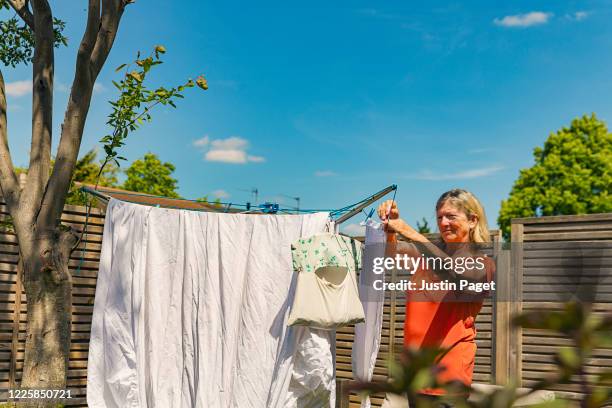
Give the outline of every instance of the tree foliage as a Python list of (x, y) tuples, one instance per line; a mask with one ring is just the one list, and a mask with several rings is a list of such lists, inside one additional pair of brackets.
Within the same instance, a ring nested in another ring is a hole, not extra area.
[(431, 230), (428, 223), (427, 219), (424, 217), (422, 217), (422, 220), (423, 224), (421, 224), (417, 219), (416, 226), (417, 224), (417, 229), (419, 233), (424, 234), (431, 233)]
[[(16, 17), (12, 17), (7, 20), (0, 21), (0, 62), (6, 66), (10, 66), (15, 67), (20, 64), (32, 62), (34, 47), (35, 49), (35, 38), (34, 33), (28, 25)], [(62, 34), (65, 28), (65, 22), (60, 19), (53, 17), (54, 45), (56, 48), (62, 45), (66, 46), (69, 39)], [(9, 10), (10, 7), (6, 0), (0, 0), (0, 12), (4, 9)]]
[(115, 71), (125, 70), (123, 79), (118, 82), (112, 81), (120, 94), (117, 100), (109, 102), (112, 108), (107, 124), (113, 129), (112, 133), (104, 136), (100, 141), (103, 145), (106, 155), (104, 163), (112, 161), (119, 166), (119, 160), (125, 160), (125, 158), (118, 155), (118, 149), (124, 145), (129, 133), (135, 130), (145, 121), (151, 121), (151, 109), (158, 105), (169, 105), (176, 109), (175, 99), (184, 98), (183, 91), (187, 88), (191, 88), (197, 85), (200, 89), (207, 90), (208, 86), (204, 77), (200, 76), (194, 82), (191, 78), (183, 84), (175, 87), (167, 88), (162, 86), (152, 90), (146, 86), (145, 81), (152, 68), (163, 63), (160, 57), (161, 54), (165, 54), (166, 50), (163, 46), (157, 45), (150, 56), (142, 59), (139, 51), (134, 63), (139, 69), (131, 70), (131, 65), (122, 64)]
[(126, 171), (127, 178), (122, 188), (131, 191), (173, 198), (178, 198), (180, 197), (176, 191), (177, 187), (177, 180), (171, 176), (175, 169), (174, 165), (168, 162), (161, 162), (155, 153), (146, 153), (142, 159), (136, 160), (131, 165)]
[[(463, 408), (510, 408), (516, 406), (517, 400), (540, 390), (546, 390), (570, 383), (578, 377), (583, 395), (579, 406), (589, 408), (608, 406), (612, 395), (612, 371), (602, 371), (595, 374), (587, 373), (585, 366), (596, 349), (609, 348), (612, 344), (609, 334), (612, 329), (612, 314), (599, 315), (592, 312), (592, 305), (586, 302), (564, 304), (563, 310), (535, 310), (523, 313), (513, 318), (513, 325), (528, 329), (535, 329), (562, 335), (570, 344), (566, 347), (560, 347), (555, 354), (553, 363), (556, 369), (542, 374), (542, 378), (533, 383), (528, 391), (517, 389), (517, 379), (511, 379), (507, 384), (491, 392), (486, 392), (468, 387), (459, 382), (439, 383), (437, 376), (441, 369), (437, 364), (443, 354), (450, 350), (442, 348), (407, 348), (402, 351), (398, 360), (389, 359), (389, 379), (383, 381), (359, 382), (349, 385), (349, 390), (363, 392), (370, 394), (378, 392), (405, 395), (415, 402), (416, 408), (431, 408), (443, 406), (426, 398), (419, 392), (425, 388), (438, 388), (444, 390), (446, 396), (441, 398), (454, 407)], [(536, 406), (543, 408), (572, 407), (577, 405), (565, 399), (556, 399)], [(468, 391), (470, 395), (469, 401), (462, 398)]]
[(118, 179), (119, 167), (114, 163), (108, 163), (102, 169), (103, 161), (97, 161), (97, 153), (95, 149), (91, 149), (82, 157), (76, 163), (73, 175), (73, 181), (68, 197), (67, 195), (66, 204), (79, 205), (86, 205), (88, 197), (75, 186), (75, 182), (93, 185), (112, 187), (118, 186)]
[(100, 177), (98, 180), (97, 176), (100, 171), (102, 162), (96, 162), (97, 154), (96, 149), (92, 149), (77, 161), (73, 175), (73, 181), (89, 184), (96, 184), (96, 182), (101, 186), (107, 186), (112, 187), (117, 186), (118, 182), (117, 176), (119, 171), (116, 165), (111, 164), (104, 168)]
[[(66, 204), (79, 205), (84, 205), (87, 201), (86, 196), (78, 190), (78, 187), (74, 185), (75, 182), (87, 184), (114, 187), (118, 186), (118, 178), (119, 168), (113, 163), (108, 163), (103, 170), (102, 167), (103, 161), (96, 161), (97, 155), (96, 149), (91, 149), (76, 162), (72, 180), (71, 188), (66, 200)], [(27, 173), (28, 169), (24, 167), (15, 167), (16, 174)], [(55, 160), (51, 160), (50, 173), (52, 170)]]
[(593, 114), (573, 120), (569, 128), (565, 127), (549, 136), (542, 148), (536, 147), (533, 152), (535, 163), (531, 168), (521, 170), (518, 180), (514, 183), (508, 199), (502, 201), (498, 222), (506, 238), (510, 236), (511, 218), (556, 215), (599, 213), (612, 211), (612, 136), (605, 124)]

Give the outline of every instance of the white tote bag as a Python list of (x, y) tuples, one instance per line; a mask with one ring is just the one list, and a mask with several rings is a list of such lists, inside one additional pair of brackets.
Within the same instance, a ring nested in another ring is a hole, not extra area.
[(364, 310), (359, 298), (358, 287), (356, 275), (357, 270), (361, 268), (362, 246), (360, 242), (342, 235), (327, 233), (320, 233), (304, 239), (300, 239), (292, 244), (292, 253), (294, 270), (298, 275), (295, 295), (288, 321), (288, 325), (300, 325), (326, 329), (332, 329), (365, 321)]

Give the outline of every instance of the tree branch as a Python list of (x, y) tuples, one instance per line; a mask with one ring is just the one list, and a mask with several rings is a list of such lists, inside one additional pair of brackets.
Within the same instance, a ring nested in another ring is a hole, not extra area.
[[(77, 65), (76, 69), (77, 73), (82, 72), (80, 73), (90, 75), (89, 64), (90, 57), (96, 42), (97, 34), (100, 27), (100, 0), (89, 0), (88, 15), (87, 22), (84, 34), (80, 44), (79, 50), (77, 56)], [(89, 77), (82, 79), (90, 79)]]
[(7, 0), (10, 5), (22, 19), (30, 29), (35, 30), (34, 16), (29, 9), (28, 5), (29, 1), (27, 0)]
[(33, 224), (42, 201), (44, 189), (49, 177), (51, 154), (53, 103), (54, 55), (54, 38), (52, 13), (47, 0), (33, 0), (35, 45), (33, 64), (32, 124), (32, 135), (28, 173), (25, 185), (20, 198), (20, 208), (27, 223)]
[(120, 20), (126, 5), (132, 2), (129, 0), (102, 0), (103, 6), (101, 22), (101, 26), (97, 36), (96, 44), (92, 52), (91, 61), (92, 75), (97, 76), (105, 62), (114, 42), (117, 32)]
[(18, 206), (20, 192), (9, 149), (8, 141), (7, 118), (6, 112), (7, 107), (4, 78), (0, 69), (0, 185), (4, 199), (6, 202), (10, 213), (14, 214)]
[(61, 137), (52, 174), (49, 180), (38, 219), (39, 223), (51, 224), (58, 223), (69, 188), (72, 175), (78, 156), (85, 122), (89, 109), (95, 81), (113, 45), (124, 9), (129, 0), (102, 0), (101, 19), (100, 15), (100, 1), (89, 0), (89, 9), (87, 26), (80, 46), (74, 80), (63, 124)]

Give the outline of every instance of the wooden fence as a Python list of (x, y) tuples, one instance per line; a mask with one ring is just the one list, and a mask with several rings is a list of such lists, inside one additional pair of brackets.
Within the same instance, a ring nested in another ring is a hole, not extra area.
[[(513, 258), (513, 272), (509, 284), (516, 289), (517, 300), (506, 304), (511, 308), (502, 320), (506, 322), (508, 314), (531, 310), (560, 310), (572, 293), (579, 299), (592, 297), (594, 312), (599, 314), (612, 312), (612, 214), (602, 214), (513, 219), (512, 224), (512, 242), (516, 245)], [(510, 333), (510, 344), (498, 351), (498, 360), (508, 376), (519, 378), (523, 386), (528, 387), (555, 368), (553, 357), (560, 347), (570, 345), (570, 341), (562, 336), (547, 331), (511, 329), (506, 326)], [(604, 371), (612, 369), (612, 349), (598, 349), (588, 361), (585, 370), (589, 378)], [(581, 398), (583, 394), (578, 379), (572, 379), (571, 384), (554, 387), (554, 391), (560, 396), (572, 399)]]
[[(477, 320), (477, 351), (474, 381), (482, 383), (504, 383), (511, 377), (521, 378), (523, 386), (528, 386), (547, 372), (553, 369), (552, 356), (557, 347), (567, 344), (567, 340), (550, 334), (510, 328), (510, 315), (523, 310), (561, 307), (562, 303), (549, 298), (537, 298), (537, 285), (541, 285), (543, 277), (555, 276), (556, 271), (580, 270), (587, 275), (597, 267), (597, 274), (604, 274), (601, 302), (595, 304), (597, 312), (612, 311), (612, 249), (604, 244), (612, 242), (612, 214), (597, 215), (519, 219), (513, 221), (512, 234), (513, 242), (524, 242), (523, 250), (515, 252), (511, 260), (508, 251), (499, 251), (499, 235), (494, 231), (494, 253), (498, 258), (497, 282), (499, 295), (514, 296), (518, 301), (486, 302)], [(74, 278), (72, 343), (67, 384), (75, 398), (65, 405), (86, 407), (85, 395), (88, 345), (105, 213), (97, 209), (92, 209), (86, 236), (71, 257), (70, 268)], [(15, 388), (20, 383), (25, 343), (26, 301), (17, 272), (18, 249), (15, 236), (10, 231), (0, 232), (0, 389)], [(386, 358), (401, 349), (403, 343), (404, 301), (393, 292), (388, 292), (385, 300), (382, 342), (375, 369), (375, 378), (384, 379), (386, 375)], [(564, 247), (563, 241), (595, 240), (603, 244), (599, 264), (590, 269), (571, 263), (572, 250)], [(351, 353), (354, 331), (352, 327), (337, 330), (337, 375), (339, 379), (351, 380)], [(598, 350), (587, 366), (587, 372), (595, 373), (612, 368), (612, 350)], [(66, 206), (61, 220), (80, 232), (85, 222), (84, 207)], [(577, 384), (555, 390), (561, 395), (573, 398), (581, 396)], [(344, 406), (359, 407), (359, 398), (352, 394)], [(0, 204), (0, 216), (6, 219), (7, 215), (5, 206)], [(372, 399), (376, 407), (383, 401), (379, 395)], [(391, 279), (398, 280), (404, 277), (398, 274)], [(570, 290), (562, 285), (555, 290)]]
[[(104, 213), (93, 207), (89, 218), (87, 232), (79, 246), (72, 254), (69, 263), (73, 278), (72, 321), (71, 347), (68, 376), (68, 387), (71, 391), (73, 399), (65, 403), (66, 406), (86, 407), (85, 395), (87, 372), (87, 362), (91, 321), (104, 222)], [(17, 272), (18, 250), (16, 237), (11, 231), (2, 231), (0, 235), (0, 389), (16, 388), (20, 384), (24, 358), (26, 319), (26, 299)], [(63, 223), (71, 226), (78, 231), (82, 231), (85, 221), (85, 208), (78, 206), (66, 206), (62, 218)], [(8, 218), (6, 206), (0, 204), (0, 215), (5, 222)]]

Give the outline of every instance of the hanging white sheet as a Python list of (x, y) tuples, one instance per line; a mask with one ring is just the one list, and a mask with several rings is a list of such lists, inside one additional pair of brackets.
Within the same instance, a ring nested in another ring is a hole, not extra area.
[(286, 321), (294, 284), (290, 244), (298, 238), (327, 230), (328, 213), (271, 216), (225, 214), (155, 208), (110, 199), (107, 210), (92, 324), (88, 366), (87, 400), (90, 407), (153, 407), (252, 408), (309, 406), (326, 407), (334, 402), (333, 332), (287, 328)]
[[(362, 268), (359, 278), (359, 291), (365, 314), (365, 323), (355, 324), (355, 338), (352, 351), (352, 366), (354, 378), (363, 381), (371, 381), (380, 345), (382, 329), (384, 298), (384, 290), (375, 290), (373, 284), (375, 280), (384, 280), (384, 274), (375, 274), (372, 269), (374, 257), (385, 257), (385, 250), (386, 236), (380, 223), (368, 219), (366, 223), (365, 246), (363, 257)], [(370, 398), (364, 397), (361, 403), (361, 408), (371, 408)]]

